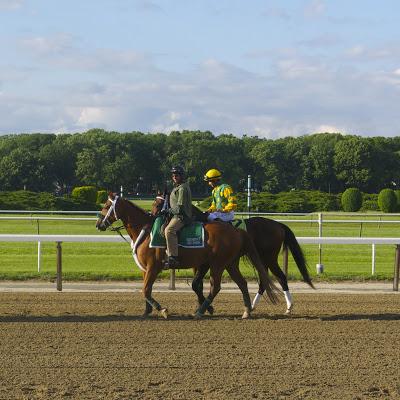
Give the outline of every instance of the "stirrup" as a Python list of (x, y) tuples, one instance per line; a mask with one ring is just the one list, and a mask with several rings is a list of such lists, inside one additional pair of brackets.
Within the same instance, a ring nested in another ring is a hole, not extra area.
[(171, 256), (165, 261), (163, 269), (168, 270), (166, 269), (171, 269), (178, 268), (180, 264), (178, 259), (175, 257)]

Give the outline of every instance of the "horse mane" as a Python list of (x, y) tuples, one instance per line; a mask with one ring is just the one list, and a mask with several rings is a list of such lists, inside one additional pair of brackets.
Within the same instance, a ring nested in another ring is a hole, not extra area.
[(138, 212), (144, 217), (149, 220), (152, 220), (152, 216), (147, 212), (143, 209), (134, 203), (126, 199), (122, 198), (121, 200), (124, 200), (124, 203), (137, 212)]

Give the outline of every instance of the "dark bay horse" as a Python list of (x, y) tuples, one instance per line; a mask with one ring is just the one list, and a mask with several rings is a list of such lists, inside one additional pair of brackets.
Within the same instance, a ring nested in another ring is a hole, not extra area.
[[(236, 281), (241, 289), (245, 306), (245, 311), (242, 318), (249, 318), (251, 311), (251, 302), (246, 280), (241, 276), (237, 276), (236, 271), (230, 271), (232, 265), (236, 265), (240, 257), (245, 255), (258, 272), (261, 285), (272, 302), (276, 304), (278, 290), (270, 280), (256, 250), (253, 242), (245, 231), (238, 230), (229, 224), (215, 223), (205, 225), (205, 248), (188, 249), (179, 247), (179, 258), (181, 262), (182, 268), (195, 268), (200, 271), (210, 269), (210, 292), (196, 311), (195, 317), (200, 318), (209, 307), (221, 288), (221, 279), (223, 271), (227, 269), (229, 273), (234, 274)], [(104, 231), (116, 220), (120, 219), (132, 240), (139, 264), (144, 271), (143, 293), (146, 301), (145, 316), (149, 315), (155, 307), (165, 318), (169, 317), (167, 309), (162, 307), (152, 296), (152, 288), (158, 274), (163, 268), (165, 257), (165, 249), (149, 247), (150, 240), (149, 229), (155, 219), (135, 204), (111, 193), (103, 208), (96, 224), (97, 229)]]
[[(283, 246), (289, 249), (304, 280), (310, 287), (314, 288), (308, 270), (306, 261), (302, 250), (292, 230), (286, 225), (274, 220), (262, 217), (252, 217), (244, 220), (246, 226), (246, 230), (254, 243), (260, 258), (266, 269), (270, 269), (278, 280), (284, 293), (287, 307), (286, 313), (290, 313), (293, 307), (293, 303), (286, 276), (281, 269), (278, 262), (278, 256)], [(164, 203), (164, 195), (158, 195), (155, 200), (152, 207), (152, 214), (157, 215)], [(207, 215), (193, 205), (192, 210), (194, 219), (198, 221), (207, 222)], [(252, 309), (256, 307), (264, 291), (260, 284), (258, 292), (253, 300)], [(207, 271), (202, 270), (196, 272), (195, 279), (203, 278)], [(199, 297), (199, 291), (202, 290), (202, 287), (192, 287)], [(236, 267), (232, 266), (233, 270)]]

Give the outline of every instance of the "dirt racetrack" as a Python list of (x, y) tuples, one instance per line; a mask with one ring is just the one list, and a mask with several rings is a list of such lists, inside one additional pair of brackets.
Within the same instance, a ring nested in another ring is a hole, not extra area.
[(400, 296), (396, 294), (294, 294), (295, 308), (293, 316), (283, 316), (284, 305), (273, 306), (261, 301), (251, 320), (241, 321), (242, 308), (241, 295), (221, 293), (215, 302), (216, 314), (199, 321), (189, 318), (195, 306), (193, 294), (184, 293), (157, 293), (155, 297), (170, 310), (171, 316), (168, 321), (156, 316), (144, 321), (140, 318), (144, 305), (140, 293), (0, 293), (0, 399), (275, 399), (400, 399)]

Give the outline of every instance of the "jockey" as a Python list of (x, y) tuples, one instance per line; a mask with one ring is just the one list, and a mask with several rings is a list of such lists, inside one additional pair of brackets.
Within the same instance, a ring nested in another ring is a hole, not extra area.
[(189, 185), (184, 178), (185, 173), (183, 168), (180, 166), (174, 166), (171, 170), (174, 187), (169, 197), (170, 205), (170, 209), (164, 211), (173, 216), (172, 217), (165, 229), (165, 235), (168, 259), (165, 266), (167, 268), (176, 268), (179, 266), (178, 251), (178, 243), (177, 232), (186, 225), (191, 223), (192, 217), (192, 200), (191, 191)]
[(232, 221), (234, 217), (234, 211), (237, 207), (236, 200), (233, 190), (231, 186), (220, 182), (222, 175), (220, 171), (216, 169), (210, 169), (204, 176), (204, 180), (213, 188), (212, 193), (212, 202), (210, 206), (207, 211), (209, 213), (208, 217), (208, 221), (212, 221), (218, 219), (227, 222)]

